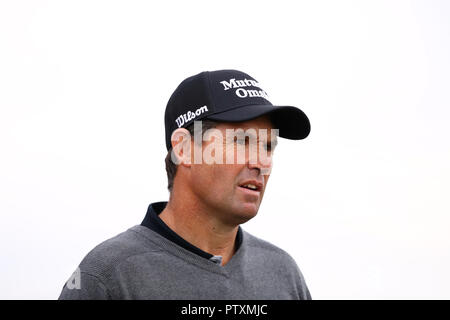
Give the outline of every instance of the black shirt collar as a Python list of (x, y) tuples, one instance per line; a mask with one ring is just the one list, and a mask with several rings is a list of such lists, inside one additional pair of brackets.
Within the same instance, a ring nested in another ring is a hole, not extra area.
[[(160, 202), (151, 203), (148, 208), (147, 213), (141, 225), (147, 227), (152, 230), (171, 241), (182, 247), (207, 259), (214, 257), (213, 255), (204, 251), (188, 242), (181, 237), (168, 227), (158, 215), (163, 211), (168, 202), (164, 201)], [(239, 226), (236, 238), (236, 251), (240, 246), (242, 242), (242, 231), (240, 226)]]

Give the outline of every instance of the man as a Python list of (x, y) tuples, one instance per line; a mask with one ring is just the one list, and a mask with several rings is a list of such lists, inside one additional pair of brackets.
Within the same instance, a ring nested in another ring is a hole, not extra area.
[(239, 226), (257, 215), (269, 177), (277, 136), (290, 139), (303, 139), (310, 133), (310, 124), (307, 117), (300, 109), (289, 106), (273, 106), (258, 82), (247, 74), (236, 70), (220, 70), (200, 73), (184, 80), (169, 99), (165, 113), (166, 147), (168, 151), (166, 163), (170, 201), (151, 203), (141, 225), (135, 226), (95, 247), (83, 260), (72, 277), (63, 288), (60, 299), (311, 299), (305, 280), (294, 260), (283, 250), (246, 232)]

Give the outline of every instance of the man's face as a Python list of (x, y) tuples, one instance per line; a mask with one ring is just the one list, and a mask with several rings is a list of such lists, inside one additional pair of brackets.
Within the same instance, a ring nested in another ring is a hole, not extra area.
[[(266, 115), (250, 121), (235, 123), (222, 123), (217, 126), (216, 134), (221, 134), (221, 139), (215, 137), (203, 143), (203, 162), (196, 164), (192, 161), (190, 180), (190, 186), (200, 205), (210, 211), (213, 216), (231, 225), (241, 224), (254, 217), (258, 212), (270, 174), (272, 163), (273, 150), (276, 144), (276, 134), (270, 130), (274, 129), (270, 120)], [(205, 161), (205, 156), (212, 155), (216, 156), (222, 152), (223, 164)], [(253, 138), (239, 136), (237, 129), (254, 135)], [(193, 149), (201, 147), (192, 142)], [(213, 152), (206, 152), (208, 145)], [(229, 159), (230, 154), (235, 156)], [(260, 155), (268, 155), (266, 157)]]

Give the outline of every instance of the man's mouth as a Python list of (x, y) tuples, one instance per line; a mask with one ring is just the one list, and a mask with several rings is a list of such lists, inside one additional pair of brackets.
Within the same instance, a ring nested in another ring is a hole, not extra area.
[(251, 184), (246, 184), (239, 187), (245, 188), (256, 191), (257, 189), (257, 187), (255, 185)]
[(260, 193), (259, 192), (263, 189), (261, 188), (263, 187), (262, 183), (255, 181), (245, 181), (245, 182), (239, 185), (239, 187), (245, 189)]

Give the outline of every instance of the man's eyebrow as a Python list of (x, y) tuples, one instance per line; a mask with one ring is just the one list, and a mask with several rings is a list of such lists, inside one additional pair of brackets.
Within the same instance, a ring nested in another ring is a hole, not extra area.
[[(227, 131), (226, 133), (226, 137), (229, 138), (236, 137), (239, 133), (243, 133), (246, 134), (244, 135), (252, 139), (258, 140), (256, 135), (251, 132), (252, 131), (248, 132), (247, 129), (241, 129), (244, 130), (237, 133), (236, 131)], [(267, 140), (267, 145), (273, 148), (277, 146), (278, 142), (278, 139), (276, 135), (275, 138), (271, 140)]]

